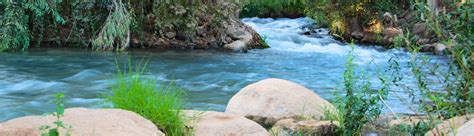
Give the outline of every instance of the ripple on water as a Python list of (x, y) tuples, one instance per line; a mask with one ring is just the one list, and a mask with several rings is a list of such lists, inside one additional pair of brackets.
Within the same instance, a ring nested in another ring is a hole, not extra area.
[(78, 73), (71, 76), (63, 79), (63, 80), (70, 81), (83, 81), (88, 80), (101, 79), (99, 78), (103, 77), (103, 73), (97, 70), (91, 69), (85, 69), (87, 70), (83, 70)]

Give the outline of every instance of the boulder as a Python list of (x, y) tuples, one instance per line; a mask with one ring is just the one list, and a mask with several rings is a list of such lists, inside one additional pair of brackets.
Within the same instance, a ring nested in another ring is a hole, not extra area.
[[(444, 121), (439, 124), (437, 124), (435, 128), (429, 131), (424, 135), (426, 136), (437, 136), (446, 135), (452, 133), (453, 131), (467, 123), (473, 116), (474, 118), (473, 114), (469, 115), (461, 116), (454, 117)], [(461, 134), (460, 136), (462, 136)]]
[(225, 112), (244, 116), (266, 126), (271, 126), (279, 120), (287, 118), (300, 118), (302, 117), (316, 119), (321, 119), (326, 111), (336, 112), (332, 104), (320, 97), (312, 91), (304, 87), (293, 82), (281, 79), (270, 78), (249, 85), (242, 89), (232, 97), (227, 106)]
[(194, 111), (191, 110), (187, 111), (182, 111), (186, 116), (190, 118), (186, 123), (187, 128), (190, 128), (195, 136), (207, 136), (211, 135), (216, 136), (243, 136), (247, 135), (264, 136), (268, 136), (270, 135), (265, 128), (254, 122), (242, 116), (219, 112), (209, 111)]
[(225, 44), (224, 47), (225, 49), (230, 50), (236, 52), (246, 52), (250, 47), (247, 46), (252, 44), (253, 35), (242, 28), (237, 28), (231, 27), (226, 30), (226, 34), (233, 40), (236, 40), (228, 44)]
[[(155, 47), (165, 49), (208, 49), (227, 50), (240, 52), (244, 52), (249, 49), (264, 48), (268, 48), (258, 33), (249, 26), (243, 23), (239, 18), (238, 14), (241, 8), (237, 2), (229, 2), (219, 1), (214, 4), (201, 4), (193, 8), (186, 8), (179, 3), (170, 4), (170, 6), (160, 7), (161, 9), (147, 15), (148, 24), (152, 26), (160, 26), (158, 27), (151, 27), (143, 32), (144, 40), (138, 41), (141, 43), (136, 43), (148, 47)], [(232, 41), (227, 40), (232, 38)], [(232, 42), (240, 41), (236, 43)]]
[(303, 135), (314, 136), (319, 135), (323, 136), (330, 135), (337, 135), (337, 122), (325, 121), (311, 120), (297, 121), (293, 119), (284, 119), (279, 121), (273, 126), (271, 130), (272, 134), (276, 134), (278, 136), (286, 136)]
[[(129, 135), (164, 136), (162, 132), (158, 130), (156, 126), (150, 121), (133, 112), (117, 109), (96, 109), (74, 108), (65, 109), (65, 114), (61, 119), (66, 125), (72, 127), (69, 129), (60, 129), (60, 134), (63, 135), (68, 131), (73, 136), (80, 136), (91, 135), (98, 136)], [(29, 116), (13, 119), (0, 124), (0, 134), (3, 136), (24, 136), (39, 135), (42, 133), (39, 129), (43, 125), (54, 126), (52, 122), (56, 121), (55, 117), (51, 115), (46, 116)]]
[(470, 120), (470, 121), (458, 128), (456, 132), (456, 135), (461, 136), (465, 136), (474, 135), (474, 120)]

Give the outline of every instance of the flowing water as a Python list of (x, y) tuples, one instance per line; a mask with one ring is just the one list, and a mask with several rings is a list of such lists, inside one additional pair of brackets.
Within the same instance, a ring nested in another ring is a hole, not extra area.
[[(120, 62), (127, 62), (130, 58), (134, 63), (148, 58), (148, 69), (147, 76), (152, 77), (165, 84), (171, 81), (187, 90), (187, 108), (192, 109), (223, 111), (229, 99), (242, 88), (251, 83), (268, 78), (280, 78), (290, 80), (310, 88), (325, 99), (333, 99), (337, 89), (342, 87), (342, 75), (345, 69), (346, 60), (351, 47), (335, 40), (327, 34), (327, 30), (321, 29), (318, 33), (311, 36), (301, 35), (306, 25), (315, 23), (308, 18), (288, 19), (269, 19), (247, 18), (242, 20), (265, 37), (271, 48), (260, 50), (252, 50), (247, 53), (227, 53), (215, 51), (134, 51), (127, 53), (97, 52), (77, 49), (35, 49), (28, 52), (12, 53), (0, 53), (0, 122), (16, 117), (25, 115), (40, 114), (53, 111), (53, 105), (48, 103), (52, 98), (52, 94), (59, 92), (64, 92), (68, 98), (66, 106), (71, 107), (79, 106), (92, 108), (106, 106), (101, 98), (110, 88), (116, 68), (116, 60)], [(395, 54), (401, 58), (402, 63), (408, 61), (409, 54), (399, 50), (386, 50), (380, 47), (368, 46), (358, 46), (353, 50), (356, 56), (355, 63), (364, 68), (368, 68), (365, 73), (374, 80), (373, 85), (377, 85), (375, 71), (387, 68), (391, 54)], [(399, 98), (407, 98), (408, 96), (402, 92), (390, 92), (390, 96), (387, 102), (394, 112), (411, 112)], [(409, 85), (414, 84), (414, 79), (406, 79), (403, 83)], [(434, 56), (434, 61), (446, 61), (444, 57)]]

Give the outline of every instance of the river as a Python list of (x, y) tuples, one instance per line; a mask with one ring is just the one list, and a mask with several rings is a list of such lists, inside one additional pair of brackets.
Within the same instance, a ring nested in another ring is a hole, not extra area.
[[(286, 19), (274, 19), (246, 18), (242, 20), (261, 34), (272, 48), (260, 50), (252, 50), (247, 53), (230, 53), (226, 52), (197, 50), (193, 51), (167, 51), (135, 50), (124, 53), (86, 51), (82, 49), (43, 49), (32, 49), (26, 52), (0, 53), (0, 122), (17, 117), (27, 115), (40, 114), (53, 111), (54, 106), (47, 102), (53, 99), (53, 94), (59, 92), (65, 92), (67, 99), (66, 107), (87, 107), (94, 108), (107, 106), (102, 99), (104, 94), (110, 90), (110, 86), (113, 82), (113, 74), (117, 67), (116, 60), (121, 64), (126, 63), (129, 59), (133, 62), (148, 60), (148, 69), (146, 76), (153, 78), (161, 83), (166, 84), (172, 81), (186, 90), (186, 108), (191, 109), (223, 111), (229, 99), (242, 88), (251, 83), (268, 78), (282, 78), (298, 83), (314, 91), (323, 98), (331, 100), (337, 94), (341, 94), (343, 74), (347, 57), (351, 47), (335, 40), (327, 34), (327, 30), (322, 29), (316, 34), (309, 36), (302, 35), (304, 26), (315, 22), (309, 18)], [(354, 62), (360, 68), (365, 69), (365, 75), (372, 78), (374, 87), (378, 85), (376, 74), (377, 69), (386, 69), (390, 58), (394, 54), (400, 58), (400, 64), (409, 61), (409, 54), (399, 49), (388, 50), (375, 46), (355, 46), (354, 51), (356, 58)], [(387, 104), (394, 112), (407, 113), (411, 112), (399, 98), (408, 98), (407, 94), (400, 92), (391, 92)], [(432, 56), (434, 62), (447, 61), (443, 56)], [(409, 78), (404, 80), (404, 84), (414, 84), (414, 80)], [(401, 70), (407, 72), (406, 68)]]

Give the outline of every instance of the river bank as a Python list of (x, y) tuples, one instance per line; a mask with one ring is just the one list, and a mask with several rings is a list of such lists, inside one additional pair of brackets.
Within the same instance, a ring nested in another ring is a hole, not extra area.
[[(194, 135), (198, 136), (211, 135), (251, 135), (266, 136), (319, 135), (342, 135), (339, 130), (342, 126), (343, 120), (337, 120), (329, 119), (330, 115), (338, 112), (335, 106), (320, 97), (313, 91), (290, 81), (272, 78), (259, 81), (246, 86), (231, 98), (226, 108), (225, 112), (209, 111), (186, 110), (178, 112), (186, 121), (185, 123), (187, 135)], [(164, 136), (164, 128), (159, 126), (155, 126), (152, 122), (135, 113), (129, 111), (116, 109), (98, 109), (70, 108), (65, 110), (65, 114), (57, 119), (61, 121), (62, 127), (58, 130), (60, 134), (81, 135), (151, 135)], [(394, 114), (395, 115), (381, 116), (379, 120), (375, 124), (366, 125), (364, 133), (372, 135), (402, 135), (412, 133), (406, 127), (421, 122), (427, 116), (402, 116)], [(27, 116), (9, 120), (0, 124), (0, 134), (7, 136), (28, 135), (37, 135), (44, 134), (43, 130), (37, 128), (52, 125), (56, 118), (50, 115), (48, 116)], [(462, 136), (471, 134), (474, 126), (471, 115), (448, 119), (443, 123), (438, 124), (437, 127), (426, 133), (425, 135), (457, 134)], [(416, 130), (418, 134), (427, 130)]]

